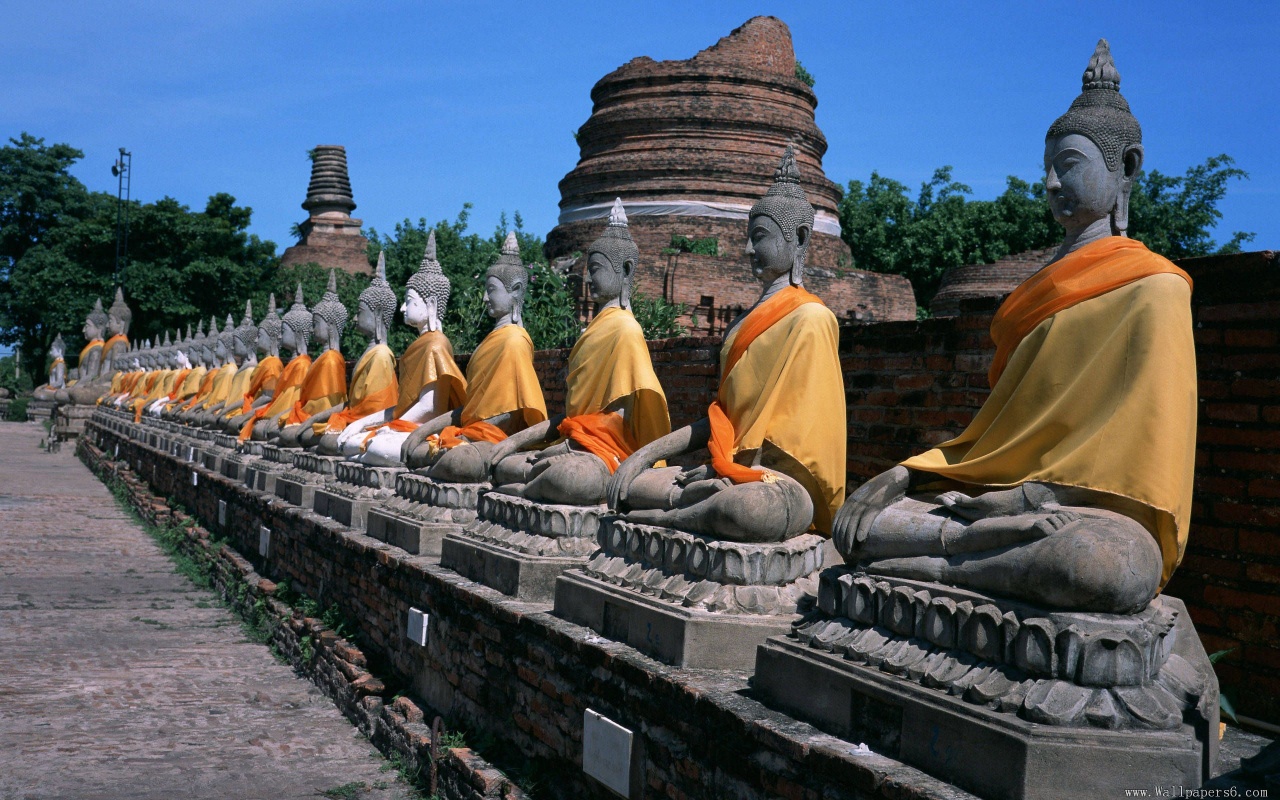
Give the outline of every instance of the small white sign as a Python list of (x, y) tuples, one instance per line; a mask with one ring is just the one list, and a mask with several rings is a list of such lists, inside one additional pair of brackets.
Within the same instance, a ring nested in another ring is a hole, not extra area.
[(119, 455), (119, 445), (118, 442), (115, 446), (114, 451), (114, 458), (118, 459)]
[(189, 446), (188, 449), (187, 459), (189, 462), (194, 460), (194, 446)]
[(407, 634), (408, 639), (421, 647), (426, 647), (428, 636), (429, 615), (415, 608), (410, 607), (408, 615)]
[(198, 473), (193, 470), (191, 474), (191, 486), (198, 486)]
[(223, 500), (218, 500), (218, 506), (217, 517), (219, 526), (225, 527), (226, 523), (226, 502)]
[(259, 554), (262, 558), (266, 558), (269, 552), (271, 535), (271, 529), (265, 526), (260, 526), (259, 546), (258, 547)]
[(586, 709), (584, 715), (583, 750), (583, 768), (585, 773), (599, 781), (612, 791), (624, 797), (630, 797), (631, 777), (631, 759), (633, 732), (590, 709)]

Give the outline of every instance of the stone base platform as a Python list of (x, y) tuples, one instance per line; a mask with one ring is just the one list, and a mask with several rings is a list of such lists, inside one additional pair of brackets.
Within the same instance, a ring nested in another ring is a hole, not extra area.
[(476, 519), (458, 533), (446, 535), (441, 544), (441, 565), (505, 594), (530, 602), (549, 603), (554, 599), (556, 579), (566, 570), (582, 565), (596, 548), (596, 539), (602, 518), (608, 513), (606, 506), (578, 506), (545, 504), (491, 491), (480, 496)]
[(27, 412), (28, 420), (39, 421), (52, 418), (57, 405), (55, 400), (40, 400), (32, 398), (28, 401)]
[(1182, 602), (1160, 596), (1143, 612), (1130, 616), (1052, 612), (944, 586), (903, 580), (872, 578), (839, 566), (822, 574), (818, 609), (796, 625), (790, 634), (771, 638), (759, 647), (753, 688), (766, 703), (853, 742), (866, 742), (874, 749), (984, 797), (1030, 800), (1065, 796), (1102, 797), (1122, 786), (1201, 786), (1216, 761), (1218, 738), (1218, 689), (1216, 679)]
[(92, 416), (98, 406), (87, 406), (67, 404), (58, 407), (54, 416), (54, 434), (60, 441), (64, 441), (76, 438), (83, 433), (87, 422)]
[(490, 483), (463, 484), (439, 482), (420, 474), (403, 472), (395, 478), (395, 495), (369, 511), (366, 529), (369, 536), (399, 547), (412, 554), (439, 558), (444, 535), (461, 532), (463, 527), (474, 520), (481, 495), (490, 489)]
[(599, 551), (579, 570), (568, 571), (556, 583), (554, 613), (669, 664), (691, 668), (751, 670), (757, 646), (767, 638), (787, 632), (802, 611), (810, 607), (825, 554), (825, 540), (815, 535), (804, 535), (781, 543), (751, 544), (732, 542), (610, 518), (602, 525)]
[(316, 490), (326, 487), (332, 479), (336, 465), (344, 460), (338, 456), (322, 456), (309, 451), (297, 450), (293, 460), (293, 467), (282, 472), (275, 480), (275, 494), (290, 503), (305, 509), (312, 509)]
[(341, 460), (334, 466), (334, 481), (314, 494), (313, 507), (316, 513), (333, 519), (349, 527), (361, 530), (366, 528), (369, 511), (373, 506), (383, 504), (393, 493), (397, 476), (406, 470), (402, 467), (377, 467)]
[(297, 449), (283, 448), (270, 444), (261, 444), (261, 458), (253, 463), (246, 465), (244, 480), (245, 487), (270, 494), (276, 494), (276, 481), (279, 476), (293, 467), (294, 456), (301, 451)]

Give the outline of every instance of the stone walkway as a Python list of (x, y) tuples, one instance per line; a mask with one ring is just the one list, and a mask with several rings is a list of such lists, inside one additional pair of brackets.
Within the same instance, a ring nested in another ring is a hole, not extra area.
[(313, 685), (273, 659), (267, 647), (247, 640), (236, 619), (207, 592), (177, 574), (161, 549), (116, 505), (107, 489), (76, 459), (70, 442), (56, 455), (38, 450), (43, 431), (37, 424), (0, 423), (0, 798), (150, 799), (351, 797), (387, 799), (413, 796), (377, 752)]

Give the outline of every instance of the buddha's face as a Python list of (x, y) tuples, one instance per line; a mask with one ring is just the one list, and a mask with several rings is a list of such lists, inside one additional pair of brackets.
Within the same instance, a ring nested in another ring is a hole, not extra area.
[(214, 358), (220, 362), (225, 360), (228, 356), (228, 352), (221, 338), (215, 344), (213, 352)]
[(484, 298), (487, 312), (491, 319), (499, 319), (511, 313), (514, 308), (518, 298), (516, 294), (508, 290), (499, 278), (490, 275), (486, 280)]
[(405, 300), (400, 310), (407, 324), (417, 330), (422, 330), (436, 313), (436, 301), (434, 297), (424, 298), (414, 289), (410, 288), (406, 292)]
[(619, 297), (622, 293), (626, 277), (623, 270), (617, 269), (613, 266), (607, 256), (596, 251), (589, 254), (588, 265), (588, 278), (592, 297), (597, 303), (605, 304)]
[(232, 353), (237, 358), (245, 358), (248, 354), (246, 349), (239, 335), (232, 337)]
[(762, 283), (769, 284), (790, 272), (794, 263), (801, 238), (798, 231), (792, 242), (787, 240), (779, 224), (771, 218), (762, 214), (753, 216), (749, 219), (746, 252), (750, 259), (753, 276)]
[(269, 332), (264, 328), (260, 327), (258, 331), (256, 342), (256, 346), (259, 351), (265, 353), (271, 352), (272, 342)]
[(362, 333), (368, 336), (372, 336), (376, 334), (377, 316), (365, 300), (361, 300), (358, 305), (356, 324), (358, 330)]
[(313, 314), (313, 336), (318, 340), (324, 342), (328, 342), (330, 335), (330, 327), (326, 320), (321, 316), (317, 314)]
[(127, 327), (125, 323), (121, 318), (114, 314), (108, 314), (108, 333), (113, 336), (124, 333)]
[(292, 352), (297, 352), (298, 348), (298, 341), (294, 332), (290, 325), (286, 323), (282, 325), (281, 344), (286, 348)]
[(102, 338), (102, 330), (90, 319), (86, 319), (85, 323), (82, 329), (83, 334), (86, 340), (89, 341)]
[(1113, 171), (1109, 170), (1100, 148), (1085, 135), (1072, 133), (1046, 141), (1044, 160), (1046, 175), (1045, 183), (1048, 202), (1054, 218), (1069, 234), (1083, 230), (1099, 220), (1107, 218), (1116, 207), (1124, 184), (1125, 166)]
[(64, 347), (55, 343), (51, 347), (49, 352), (52, 357), (57, 358), (62, 357), (64, 353)]

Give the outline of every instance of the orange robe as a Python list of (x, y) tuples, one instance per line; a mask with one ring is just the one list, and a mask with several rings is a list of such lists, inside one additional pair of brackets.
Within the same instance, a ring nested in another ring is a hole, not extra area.
[(302, 385), (299, 397), (288, 417), (283, 420), (282, 425), (300, 424), (312, 416), (328, 409), (343, 401), (346, 395), (346, 385), (345, 362), (341, 353), (335, 349), (330, 349), (321, 354), (310, 367)]
[(312, 364), (311, 357), (305, 353), (294, 356), (277, 379), (276, 386), (271, 402), (256, 409), (241, 431), (238, 438), (243, 442), (250, 438), (254, 424), (261, 419), (272, 419), (290, 412), (300, 396), (302, 385)]
[(717, 400), (709, 407), (711, 464), (717, 473), (737, 483), (772, 479), (768, 473), (740, 463), (767, 445), (785, 457), (770, 457), (770, 467), (798, 481), (812, 498), (814, 509), (813, 528), (828, 536), (834, 516), (844, 499), (846, 469), (846, 414), (843, 376), (839, 361), (837, 320), (819, 299), (799, 286), (788, 286), (755, 308), (727, 336), (721, 348), (721, 376)]
[(523, 326), (509, 324), (491, 331), (472, 354), (467, 367), (467, 400), (461, 411), (461, 426), (446, 426), (435, 441), (447, 449), (469, 441), (499, 442), (508, 435), (485, 420), (506, 413), (519, 413), (518, 430), (547, 419), (545, 401), (533, 364), (533, 343)]
[(384, 344), (378, 344), (366, 350), (355, 366), (343, 410), (335, 413), (322, 425), (318, 426), (316, 433), (339, 433), (352, 423), (372, 414), (392, 408), (396, 405), (399, 392), (398, 380), (396, 374), (396, 360), (390, 348)]
[(268, 391), (274, 392), (279, 378), (283, 371), (284, 367), (282, 360), (277, 356), (269, 356), (259, 363), (249, 387), (243, 396), (243, 403), (236, 415), (250, 412), (253, 404), (263, 392)]
[(991, 371), (993, 390), (967, 429), (956, 438), (902, 463), (909, 468), (984, 489), (1008, 488), (1032, 481), (1087, 489), (1099, 493), (1099, 502), (1147, 527), (1160, 546), (1163, 562), (1161, 587), (1179, 564), (1186, 546), (1191, 509), (1197, 417), (1197, 377), (1190, 305), (1191, 280), (1185, 273), (1135, 240), (1110, 236), (1083, 247), (1041, 270), (1009, 296), (991, 323), (998, 356)]

